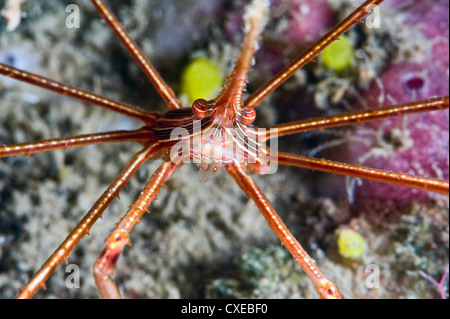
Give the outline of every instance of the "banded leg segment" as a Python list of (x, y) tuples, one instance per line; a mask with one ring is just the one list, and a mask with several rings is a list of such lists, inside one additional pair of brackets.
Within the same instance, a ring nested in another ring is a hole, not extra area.
[(294, 60), (281, 71), (254, 93), (248, 97), (244, 104), (253, 108), (259, 105), (261, 101), (294, 74), (298, 70), (311, 61), (330, 44), (337, 39), (354, 25), (359, 22), (373, 10), (374, 6), (381, 4), (384, 0), (368, 0), (358, 8), (342, 22), (336, 26), (302, 54)]
[(144, 163), (156, 153), (158, 149), (158, 145), (156, 141), (154, 143), (145, 147), (141, 152), (137, 153), (114, 181), (101, 196), (90, 210), (57, 249), (28, 283), (20, 291), (16, 298), (23, 299), (32, 297), (41, 287), (45, 287), (45, 283), (55, 270), (61, 264), (63, 260), (67, 260), (69, 255), (84, 235), (89, 234), (89, 230), (96, 221), (102, 214), (114, 198), (118, 196), (121, 189), (125, 186), (127, 182), (140, 166)]
[(116, 299), (120, 298), (119, 292), (112, 278), (114, 267), (119, 256), (126, 245), (130, 245), (129, 236), (130, 232), (135, 225), (140, 222), (141, 216), (147, 211), (150, 204), (156, 197), (159, 193), (160, 188), (163, 186), (165, 181), (170, 178), (176, 169), (181, 166), (182, 162), (177, 164), (170, 162), (164, 162), (155, 172), (141, 194), (136, 201), (130, 208), (126, 215), (120, 221), (115, 229), (110, 235), (106, 241), (106, 247), (99, 257), (94, 267), (94, 271), (95, 281), (102, 297), (108, 299)]
[(278, 153), (278, 154), (270, 157), (270, 159), (278, 162), (278, 164), (285, 165), (295, 166), (328, 172), (335, 174), (339, 174), (371, 180), (391, 184), (409, 187), (449, 195), (449, 182), (430, 178), (417, 177), (412, 175), (392, 172), (355, 165), (348, 164), (322, 159), (312, 158), (299, 155), (283, 153)]
[(264, 132), (263, 139), (266, 140), (271, 137), (271, 130), (276, 130), (277, 134), (273, 135), (278, 137), (317, 129), (321, 129), (340, 126), (393, 117), (394, 116), (403, 116), (416, 113), (443, 110), (449, 108), (449, 96), (446, 96), (427, 100), (385, 107), (369, 110), (358, 111), (349, 113), (316, 118), (291, 122), (273, 126)]
[(49, 90), (59, 94), (72, 97), (122, 114), (142, 121), (147, 124), (153, 124), (159, 116), (158, 113), (144, 111), (134, 106), (112, 100), (105, 97), (58, 82), (32, 73), (17, 69), (13, 67), (0, 63), (0, 74)]
[(341, 298), (338, 290), (334, 284), (322, 274), (311, 258), (290, 232), (284, 224), (264, 194), (252, 178), (244, 172), (240, 166), (236, 165), (226, 166), (228, 172), (250, 199), (251, 197), (271, 227), (282, 243), (290, 252), (314, 284), (319, 295), (325, 299), (332, 299)]
[(162, 98), (164, 99), (168, 106), (169, 110), (181, 108), (183, 107), (181, 101), (178, 100), (170, 87), (165, 82), (150, 62), (132, 39), (112, 12), (107, 6), (103, 0), (91, 0), (101, 16), (103, 18), (107, 21), (111, 28), (128, 51), (152, 83)]
[(80, 135), (71, 137), (45, 140), (27, 143), (0, 146), (0, 157), (6, 157), (20, 155), (26, 155), (28, 156), (35, 153), (59, 149), (64, 149), (68, 150), (70, 148), (103, 143), (126, 142), (124, 141), (139, 142), (143, 142), (149, 140), (153, 133), (147, 128), (145, 127), (141, 129), (130, 131), (114, 131), (102, 133)]

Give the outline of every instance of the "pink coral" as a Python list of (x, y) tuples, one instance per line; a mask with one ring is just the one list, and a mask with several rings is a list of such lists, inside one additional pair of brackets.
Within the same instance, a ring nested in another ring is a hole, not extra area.
[[(387, 67), (380, 77), (379, 82), (374, 84), (364, 96), (369, 106), (375, 107), (424, 99), (434, 96), (449, 95), (449, 53), (448, 30), (449, 26), (448, 1), (409, 1), (408, 3), (396, 1), (390, 4), (396, 7), (402, 5), (402, 11), (405, 15), (405, 22), (411, 24), (412, 30), (422, 33), (427, 42), (422, 45), (430, 45), (429, 53), (422, 62), (394, 62)], [(369, 137), (372, 141), (372, 146), (364, 146), (359, 143), (349, 146), (352, 156), (360, 157), (371, 149), (373, 155), (368, 157), (363, 163), (367, 166), (400, 172), (406, 172), (414, 175), (431, 177), (449, 180), (449, 112), (445, 112), (435, 112), (408, 116), (404, 123), (402, 118), (396, 118), (381, 122), (368, 124), (357, 131), (358, 135), (367, 137), (364, 131), (368, 129), (378, 133), (378, 139)], [(402, 201), (430, 198), (431, 193), (387, 185), (380, 187), (378, 183), (364, 181), (362, 188), (357, 188), (357, 197), (391, 199)], [(399, 139), (396, 146), (397, 150), (392, 152), (387, 149), (378, 148), (378, 153), (373, 146), (380, 146), (380, 139), (392, 143), (396, 134)]]
[(283, 1), (275, 1), (280, 3), (274, 7), (275, 10), (282, 5), (289, 5), (289, 18), (288, 27), (286, 31), (286, 37), (297, 46), (301, 47), (311, 44), (327, 31), (334, 25), (334, 14), (326, 1), (322, 0), (288, 0)]

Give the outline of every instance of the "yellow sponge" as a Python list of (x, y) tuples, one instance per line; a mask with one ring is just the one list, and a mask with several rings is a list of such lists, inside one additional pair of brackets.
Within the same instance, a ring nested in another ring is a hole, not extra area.
[(360, 258), (365, 251), (366, 243), (365, 239), (358, 233), (352, 229), (346, 228), (339, 232), (337, 244), (339, 253), (345, 258), (354, 259)]
[(331, 44), (322, 52), (321, 56), (321, 60), (324, 65), (328, 68), (333, 70), (336, 72), (341, 72), (348, 68), (353, 60), (354, 54), (354, 47), (350, 40), (345, 36), (341, 36), (341, 38), (335, 41)]
[(181, 83), (181, 93), (187, 95), (190, 105), (197, 99), (201, 98), (207, 100), (214, 98), (213, 94), (216, 94), (223, 82), (223, 78), (218, 66), (210, 60), (204, 57), (199, 57), (190, 62), (185, 68), (182, 74)]

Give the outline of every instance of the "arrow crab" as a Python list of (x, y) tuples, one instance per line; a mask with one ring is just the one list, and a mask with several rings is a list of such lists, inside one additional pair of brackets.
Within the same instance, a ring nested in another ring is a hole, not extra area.
[[(229, 272), (240, 273), (235, 269), (222, 273), (223, 269), (233, 269), (233, 260), (241, 255), (256, 256), (247, 247), (256, 246), (263, 250), (269, 245), (279, 245), (264, 219), (253, 204), (224, 172), (205, 184), (199, 183), (190, 165), (184, 165), (166, 182), (168, 190), (162, 190), (159, 199), (150, 206), (151, 215), (142, 217), (141, 222), (130, 235), (133, 247), (125, 249), (117, 264), (115, 280), (121, 292), (130, 297), (156, 297), (229, 296), (313, 296), (316, 288), (304, 283), (308, 279), (300, 272), (290, 276), (276, 275), (276, 270), (286, 271), (285, 259), (266, 250), (266, 259), (280, 261), (270, 275), (262, 275), (262, 280), (269, 278), (275, 281), (273, 287), (266, 284), (244, 295), (233, 279), (226, 281)], [(139, 144), (131, 146), (127, 144), (98, 145), (56, 151), (22, 157), (9, 157), (4, 163), (13, 169), (7, 173), (2, 165), (2, 268), (16, 266), (6, 278), (14, 278), (7, 288), (2, 288), (4, 297), (14, 297), (10, 289), (22, 287), (48, 258), (64, 237), (61, 232), (67, 235), (112, 181), (139, 149)], [(143, 105), (146, 111), (165, 110), (157, 105), (157, 98), (148, 96), (149, 87), (137, 70), (123, 65), (128, 59), (118, 46), (112, 46), (106, 28), (87, 4), (80, 4), (87, 20), (85, 28), (91, 32), (105, 34), (94, 39), (73, 29), (55, 43), (54, 38), (58, 31), (37, 13), (34, 21), (23, 27), (30, 33), (34, 26), (41, 25), (43, 31), (35, 41), (48, 55), (42, 61), (31, 52), (27, 62), (36, 58), (36, 70), (45, 65), (45, 76), (66, 83), (77, 83), (82, 87), (89, 83), (89, 89), (103, 96), (129, 100), (130, 104)], [(327, 194), (323, 193), (320, 200), (307, 205), (300, 203), (313, 195), (298, 180), (301, 176), (288, 179), (297, 169), (279, 167), (280, 173), (255, 178), (276, 208), (295, 236), (306, 248), (331, 280), (340, 288), (343, 277), (338, 271), (354, 275), (360, 282), (364, 282), (364, 268), (357, 262), (340, 260), (330, 242), (338, 221), (349, 223), (353, 216), (337, 211), (347, 209), (327, 199)], [(3, 144), (23, 143), (32, 134), (39, 140), (104, 131), (138, 128), (132, 119), (115, 116), (104, 110), (80, 103), (68, 98), (37, 93), (36, 89), (7, 83), (13, 87), (3, 94), (2, 112), (20, 108), (20, 113), (7, 113), (1, 117), (3, 134), (11, 134)], [(96, 296), (90, 265), (94, 264), (115, 221), (119, 220), (161, 162), (145, 164), (120, 193), (121, 200), (114, 200), (103, 221), (99, 221), (92, 227), (90, 239), (84, 238), (68, 258), (68, 263), (79, 267), (81, 289), (68, 289), (64, 264), (47, 283), (48, 291), (39, 290), (37, 294), (61, 296)], [(354, 283), (339, 289), (344, 296), (363, 296), (385, 296), (360, 287)], [(174, 81), (174, 74), (164, 75), (171, 52), (170, 48), (162, 51), (166, 61), (161, 62), (161, 72), (166, 81)], [(258, 87), (249, 87), (247, 103), (259, 105)], [(353, 20), (353, 24), (371, 12), (363, 8), (383, 1), (367, 1), (357, 12), (361, 15)], [(134, 6), (116, 4), (119, 14), (124, 18)], [(16, 79), (21, 77), (5, 64), (1, 72)], [(171, 93), (162, 93), (161, 85), (160, 94), (175, 109), (178, 102), (173, 102)], [(34, 288), (22, 290), (26, 295), (33, 295), (44, 281), (39, 279)], [(11, 33), (12, 39), (3, 40), (2, 48), (9, 48), (18, 41)], [(443, 192), (448, 194), (448, 182), (433, 183)], [(277, 283), (286, 283), (285, 295), (277, 295)], [(439, 104), (438, 108), (448, 107), (448, 97), (429, 104)], [(243, 171), (229, 171), (236, 181), (242, 180)], [(32, 40), (25, 40), (21, 45), (33, 52)], [(411, 209), (425, 213), (426, 204), (418, 204)], [(150, 55), (158, 48), (142, 43)], [(154, 17), (171, 12), (161, 9), (154, 11)], [(338, 296), (335, 292), (326, 290), (321, 296)], [(196, 116), (202, 118), (203, 107), (200, 102)], [(245, 116), (252, 118), (251, 111), (240, 114), (245, 125)], [(289, 284), (289, 277), (302, 277), (294, 284)], [(110, 47), (108, 52), (95, 52), (104, 45)], [(143, 22), (130, 35), (140, 34)], [(29, 107), (17, 105), (19, 99), (24, 100)], [(438, 220), (443, 212), (433, 207)], [(3, 155), (11, 155), (8, 148), (3, 147)], [(124, 20), (126, 28), (136, 22)], [(126, 85), (124, 91), (118, 91), (118, 84)], [(101, 8), (104, 1), (91, 1)], [(299, 131), (298, 125), (284, 129)], [(294, 285), (303, 286), (303, 291), (296, 291)], [(165, 174), (169, 168), (164, 166), (159, 173)], [(69, 48), (63, 40), (74, 41)], [(392, 295), (401, 295), (392, 286)], [(324, 256), (324, 250), (332, 256), (329, 260)], [(111, 68), (105, 66), (106, 60), (111, 60)], [(268, 111), (268, 122), (275, 114)], [(239, 185), (249, 191), (250, 184)], [(386, 214), (389, 208), (384, 207), (379, 210)], [(21, 242), (19, 254), (15, 241)], [(285, 156), (285, 164), (294, 160)], [(248, 263), (264, 262), (257, 258)], [(58, 114), (64, 108), (68, 109), (65, 114)], [(407, 176), (394, 176), (402, 181)], [(306, 225), (291, 226), (293, 222)], [(272, 181), (265, 185), (265, 177)], [(82, 51), (79, 56), (71, 51)], [(112, 123), (107, 128), (102, 122)], [(325, 181), (318, 189), (327, 186)], [(253, 41), (243, 41), (251, 46)], [(374, 241), (384, 240), (374, 236)], [(147, 123), (153, 123), (150, 115)], [(313, 213), (322, 213), (320, 218)], [(87, 45), (80, 49), (80, 43)], [(39, 224), (32, 223), (39, 218)], [(311, 230), (303, 233), (308, 226)]]

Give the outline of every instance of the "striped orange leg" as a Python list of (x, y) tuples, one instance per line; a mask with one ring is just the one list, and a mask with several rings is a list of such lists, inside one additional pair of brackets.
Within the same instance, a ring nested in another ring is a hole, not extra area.
[(316, 288), (318, 293), (322, 298), (331, 299), (341, 298), (339, 291), (333, 283), (323, 275), (315, 264), (313, 260), (302, 247), (290, 232), (284, 224), (264, 194), (252, 178), (244, 172), (241, 166), (237, 165), (232, 165), (226, 166), (228, 172), (250, 199), (252, 199), (284, 246), (288, 249), (301, 267), (312, 281)]
[[(269, 157), (273, 160), (278, 162), (278, 164), (295, 166), (330, 172), (334, 174), (339, 174), (356, 177), (392, 184), (446, 194), (448, 195), (449, 191), (449, 183), (445, 181), (429, 178), (417, 177), (406, 174), (396, 173), (354, 165), (341, 163), (327, 160), (307, 157), (293, 154), (280, 153)], [(408, 114), (448, 109), (449, 107), (449, 96), (444, 97), (435, 98), (424, 101), (414, 102), (396, 106), (390, 106), (372, 110), (362, 111), (313, 119), (292, 122), (271, 127), (262, 137), (266, 139), (270, 137), (271, 128), (278, 130), (277, 136), (281, 136), (316, 129), (320, 129), (345, 125), (396, 116), (403, 116)]]
[(265, 97), (266, 97), (295, 73), (298, 70), (314, 59), (319, 54), (329, 45), (340, 37), (344, 33), (357, 23), (361, 22), (364, 17), (373, 11), (375, 5), (376, 7), (384, 1), (382, 0), (369, 0), (363, 4), (344, 20), (316, 42), (312, 46), (299, 56), (259, 89), (247, 98), (244, 104), (249, 107), (254, 108), (258, 106)]
[[(303, 120), (276, 125), (266, 130), (260, 138), (266, 140), (273, 136), (281, 137), (281, 136), (303, 132), (317, 129), (321, 129), (340, 126), (393, 117), (396, 116), (403, 116), (416, 113), (443, 110), (449, 108), (449, 96), (445, 96), (431, 99), (398, 105), (389, 106), (370, 110), (365, 110), (342, 114)], [(274, 134), (270, 131), (276, 128), (276, 134)]]
[(141, 152), (137, 153), (119, 175), (97, 201), (90, 210), (62, 243), (34, 276), (21, 290), (17, 298), (31, 298), (41, 287), (45, 287), (45, 282), (62, 262), (64, 259), (67, 263), (68, 256), (85, 234), (89, 234), (89, 230), (96, 221), (102, 214), (114, 198), (118, 196), (120, 191), (126, 184), (129, 179), (133, 176), (137, 169), (157, 152), (159, 144), (155, 141), (144, 148)]
[(52, 139), (33, 142), (10, 145), (0, 146), (0, 157), (4, 157), (20, 155), (26, 155), (28, 156), (35, 153), (59, 149), (63, 149), (68, 150), (69, 148), (104, 143), (123, 142), (127, 141), (132, 142), (143, 142), (148, 140), (149, 136), (151, 136), (151, 132), (146, 126), (138, 130), (128, 131), (113, 131), (102, 133), (81, 135), (65, 138)]
[(94, 274), (96, 284), (102, 297), (106, 299), (116, 299), (120, 298), (120, 294), (112, 278), (115, 264), (122, 251), (126, 245), (130, 245), (129, 236), (130, 232), (135, 225), (140, 222), (141, 216), (148, 211), (148, 207), (159, 193), (161, 187), (164, 186), (165, 181), (170, 178), (177, 168), (181, 166), (182, 162), (178, 164), (170, 162), (165, 162), (157, 169), (145, 187), (141, 194), (126, 214), (117, 225), (106, 241), (106, 247), (100, 255), (94, 267)]
[(122, 114), (142, 121), (149, 125), (155, 122), (158, 117), (158, 113), (144, 111), (134, 106), (112, 100), (105, 97), (58, 82), (53, 80), (0, 63), (0, 74), (49, 90), (57, 93), (75, 98)]
[(407, 174), (397, 173), (376, 169), (369, 168), (358, 165), (354, 165), (331, 161), (323, 159), (319, 159), (292, 154), (282, 153), (277, 153), (279, 154), (270, 157), (270, 159), (278, 162), (278, 164), (285, 165), (295, 166), (328, 172), (335, 174), (339, 174), (371, 180), (391, 184), (409, 187), (449, 195), (449, 182), (430, 178), (417, 177)]
[(102, 18), (104, 18), (116, 35), (144, 72), (155, 88), (168, 106), (169, 110), (183, 107), (181, 101), (178, 100), (170, 87), (165, 82), (150, 62), (125, 30), (113, 13), (107, 6), (103, 0), (92, 0), (92, 2), (97, 9)]

